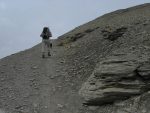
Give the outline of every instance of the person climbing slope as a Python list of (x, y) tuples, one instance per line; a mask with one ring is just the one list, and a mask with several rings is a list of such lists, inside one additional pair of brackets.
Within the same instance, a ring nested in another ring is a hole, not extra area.
[(52, 34), (48, 27), (44, 27), (42, 32), (40, 36), (41, 38), (42, 36), (42, 58), (46, 58), (45, 57), (46, 50), (49, 57), (50, 56), (51, 56), (50, 52), (51, 46), (52, 48), (52, 43), (50, 41), (50, 37), (52, 37)]

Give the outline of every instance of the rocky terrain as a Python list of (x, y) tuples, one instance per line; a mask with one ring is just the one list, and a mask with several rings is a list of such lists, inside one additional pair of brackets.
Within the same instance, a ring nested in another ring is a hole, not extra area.
[(61, 36), (56, 40), (53, 41), (52, 56), (44, 59), (41, 58), (41, 45), (39, 44), (32, 48), (4, 58), (0, 60), (0, 113), (74, 113), (150, 113), (150, 47), (150, 3), (116, 11), (102, 16), (92, 21), (80, 26), (69, 32)]

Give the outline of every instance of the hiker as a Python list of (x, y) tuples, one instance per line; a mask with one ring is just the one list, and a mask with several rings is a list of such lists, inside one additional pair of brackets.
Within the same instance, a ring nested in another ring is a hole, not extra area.
[(50, 37), (52, 37), (52, 33), (50, 31), (48, 27), (44, 27), (42, 32), (40, 36), (41, 38), (42, 36), (42, 58), (45, 58), (45, 52), (47, 51), (48, 56), (51, 56), (50, 51), (51, 46), (52, 48), (52, 43), (50, 41)]

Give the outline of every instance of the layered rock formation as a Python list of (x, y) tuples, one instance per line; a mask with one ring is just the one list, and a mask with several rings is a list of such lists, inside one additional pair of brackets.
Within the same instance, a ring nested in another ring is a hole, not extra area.
[(112, 103), (119, 100), (123, 100), (133, 96), (139, 95), (147, 91), (149, 91), (150, 87), (150, 82), (149, 84), (150, 76), (150, 66), (149, 57), (144, 55), (145, 56), (140, 57), (136, 55), (129, 52), (130, 53), (124, 54), (114, 54), (114, 56), (111, 56), (100, 62), (90, 77), (87, 82), (85, 82), (80, 91), (80, 94), (86, 99), (86, 103), (84, 104), (91, 105), (100, 105), (108, 103)]
[[(130, 10), (125, 10), (126, 12), (121, 13), (114, 16), (113, 13), (111, 14), (115, 17), (109, 21), (107, 22), (112, 22), (111, 24), (107, 25), (101, 29), (99, 28), (100, 31), (103, 39), (107, 40), (114, 43), (110, 43), (110, 46), (113, 45), (110, 52), (106, 55), (103, 57), (99, 59), (99, 63), (96, 64), (96, 68), (94, 68), (92, 73), (90, 77), (88, 79), (82, 86), (79, 92), (80, 95), (85, 99), (85, 103), (83, 104), (89, 105), (96, 106), (108, 104), (113, 103), (117, 101), (124, 100), (134, 96), (140, 95), (150, 90), (150, 73), (149, 75), (150, 67), (150, 41), (150, 29), (149, 31), (150, 26), (150, 22), (149, 17), (147, 11), (143, 11), (143, 9), (150, 8), (150, 7), (146, 5), (141, 9), (136, 7), (130, 12), (128, 12)], [(138, 12), (138, 18), (135, 18), (135, 15), (130, 15), (131, 12), (133, 13), (136, 9), (137, 10), (141, 12), (141, 16)], [(124, 19), (121, 16), (121, 19), (119, 15), (123, 15)], [(118, 18), (118, 23), (115, 22), (116, 19), (116, 22)], [(114, 26), (114, 25), (118, 25), (119, 26)], [(120, 23), (120, 25), (117, 24)]]

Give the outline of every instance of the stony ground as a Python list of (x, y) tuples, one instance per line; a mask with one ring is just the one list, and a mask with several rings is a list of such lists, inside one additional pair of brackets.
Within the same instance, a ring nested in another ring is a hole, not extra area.
[[(124, 10), (120, 10), (103, 16), (82, 26), (80, 26), (66, 34), (62, 36), (58, 39), (53, 41), (52, 55), (51, 57), (47, 57), (44, 59), (41, 58), (41, 54), (40, 52), (41, 48), (40, 44), (32, 48), (7, 57), (0, 60), (0, 112), (4, 111), (6, 113), (57, 113), (106, 113), (150, 113), (149, 105), (150, 103), (149, 98), (150, 96), (148, 91), (144, 93), (140, 93), (140, 96), (132, 97), (125, 101), (116, 101), (112, 104), (99, 105), (84, 105), (86, 101), (82, 98), (86, 98), (85, 94), (89, 96), (88, 92), (90, 92), (90, 96), (94, 94), (98, 94), (96, 90), (90, 91), (88, 90), (96, 84), (93, 82), (86, 88), (83, 95), (79, 95), (79, 90), (84, 89), (84, 84), (87, 83), (93, 73), (93, 72), (101, 67), (101, 62), (109, 63), (113, 63), (112, 59), (117, 57), (117, 62), (122, 63), (123, 59), (118, 61), (121, 57), (119, 56), (125, 55), (127, 59), (132, 59), (132, 61), (141, 62), (145, 60), (149, 61), (148, 57), (150, 54), (149, 50), (150, 50), (150, 30), (150, 5), (146, 4), (132, 8)], [(145, 72), (146, 69), (146, 75), (144, 72), (143, 76), (149, 78), (149, 68), (144, 66), (139, 69)], [(98, 87), (101, 80), (99, 78), (95, 80), (98, 81), (98, 85), (93, 87)], [(116, 99), (117, 99), (117, 95), (113, 95)], [(117, 69), (120, 67), (117, 63)], [(111, 78), (112, 82), (114, 80), (112, 76)], [(129, 58), (127, 55), (129, 52)], [(112, 67), (116, 73), (116, 70)], [(104, 91), (101, 88), (100, 91)], [(106, 71), (108, 72), (109, 67)], [(105, 66), (101, 68), (102, 70)]]
[(64, 56), (65, 49), (63, 48), (57, 47), (54, 42), (53, 44), (52, 55), (51, 57), (47, 57), (44, 59), (41, 58), (40, 47), (39, 45), (33, 48), (5, 58), (0, 61), (0, 71), (1, 75), (0, 90), (0, 108), (5, 111), (11, 111), (11, 113), (54, 113), (63, 112), (68, 113), (73, 112), (77, 112), (79, 106), (82, 106), (82, 99), (78, 96), (78, 92), (76, 86), (76, 85), (72, 80), (72, 75), (68, 75), (67, 71), (66, 70), (66, 66), (63, 64), (65, 63)]

